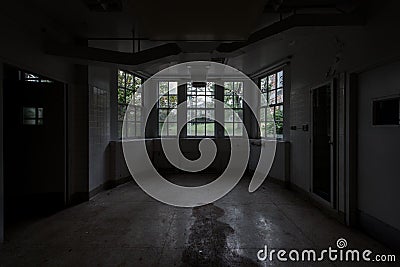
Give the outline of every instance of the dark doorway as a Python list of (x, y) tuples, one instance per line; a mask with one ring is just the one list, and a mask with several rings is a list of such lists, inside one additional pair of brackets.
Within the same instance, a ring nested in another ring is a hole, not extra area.
[(333, 99), (333, 92), (331, 84), (327, 84), (312, 90), (312, 192), (328, 202), (332, 203), (333, 175), (332, 173), (333, 169), (333, 130), (333, 106), (334, 108)]
[(53, 212), (65, 206), (66, 198), (66, 123), (65, 84), (44, 78), (38, 75), (19, 70), (10, 66), (5, 66), (4, 71), (4, 158), (5, 166), (4, 170), (5, 206), (5, 223), (8, 224), (22, 218), (46, 214)]

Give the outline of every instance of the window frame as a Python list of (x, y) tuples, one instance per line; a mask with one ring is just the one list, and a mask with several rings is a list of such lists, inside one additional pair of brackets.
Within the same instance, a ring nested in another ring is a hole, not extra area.
[[(143, 85), (144, 78), (132, 72), (122, 69), (118, 69), (117, 80), (117, 130), (118, 138), (122, 139), (124, 117), (128, 107), (135, 109), (134, 120), (127, 120), (128, 123), (134, 123), (134, 134), (132, 135), (126, 133), (124, 138), (133, 138), (131, 139), (139, 138), (143, 136), (142, 126), (143, 98), (143, 92), (141, 92), (140, 101), (139, 105), (135, 103), (132, 105), (130, 103), (137, 90)], [(128, 88), (127, 81), (127, 76), (131, 74), (133, 84)], [(121, 85), (120, 80), (120, 75), (121, 71), (124, 74), (123, 85)], [(120, 101), (120, 90), (124, 91), (123, 92), (123, 101)], [(127, 91), (130, 92), (130, 99), (131, 100), (127, 101)], [(140, 115), (138, 119), (138, 116), (137, 110), (140, 110)], [(132, 129), (132, 127), (126, 127), (125, 130)], [(136, 81), (139, 80), (139, 83)]]
[[(178, 134), (178, 115), (177, 108), (179, 101), (179, 85), (177, 81), (165, 80), (167, 81), (158, 81), (157, 84), (157, 95), (158, 99), (157, 104), (157, 124), (158, 136), (161, 137), (176, 137)], [(176, 110), (177, 114), (176, 115), (176, 121), (171, 122), (169, 121), (160, 121), (160, 111), (164, 110), (168, 111), (167, 112), (166, 118), (172, 110)], [(167, 83), (168, 87), (167, 92), (162, 95), (160, 95), (160, 84), (163, 83)], [(167, 101), (167, 107), (161, 107), (160, 102), (161, 97), (166, 97)], [(170, 128), (168, 126), (173, 124), (177, 125), (176, 126), (176, 133), (174, 134), (170, 134), (169, 132)], [(171, 87), (170, 86), (171, 83), (176, 83), (176, 94), (171, 94), (170, 91)], [(176, 96), (176, 104), (174, 105), (170, 105), (170, 97)], [(165, 124), (167, 124), (167, 130), (166, 134), (162, 132), (162, 127), (160, 126)]]
[[(216, 115), (216, 108), (215, 101), (217, 98), (216, 92), (217, 86), (216, 82), (211, 82), (207, 81), (205, 87), (197, 86), (199, 87), (193, 87), (193, 82), (187, 82), (185, 88), (187, 105), (186, 106), (186, 116), (189, 118), (190, 111), (195, 111), (195, 114), (197, 114), (198, 110), (204, 110), (205, 121), (190, 122), (189, 119), (186, 125), (186, 137), (191, 138), (204, 138), (209, 137), (216, 138), (217, 128), (216, 130), (217, 125), (215, 121)], [(189, 106), (189, 97), (194, 97), (192, 96), (199, 97), (204, 97), (205, 102), (204, 103), (204, 107), (198, 107), (196, 102), (196, 106), (194, 107)], [(188, 94), (189, 87), (198, 89), (200, 88), (204, 88), (204, 94), (199, 94), (197, 89), (195, 94)], [(213, 122), (208, 122), (206, 118), (207, 111), (212, 111), (214, 115), (213, 114), (214, 119)], [(198, 135), (198, 125), (204, 124), (204, 135)], [(207, 132), (207, 124), (213, 124), (213, 134), (209, 135)], [(194, 124), (195, 126), (194, 131), (194, 135), (190, 134), (188, 128), (189, 123)], [(213, 107), (207, 107), (207, 97), (211, 96), (213, 100)], [(207, 89), (208, 85), (213, 87), (212, 94), (207, 94)]]
[[(265, 121), (260, 121), (265, 123), (265, 130), (260, 128), (261, 138), (271, 138), (272, 136), (268, 134), (268, 124), (274, 121), (275, 127), (275, 138), (278, 140), (282, 140), (284, 137), (284, 85), (285, 75), (284, 68), (280, 68), (270, 71), (261, 77), (259, 79), (259, 87), (262, 95), (264, 95), (268, 103), (262, 103), (262, 99), (260, 99), (260, 120), (261, 120), (261, 112), (264, 112)], [(267, 111), (270, 107), (273, 111), (273, 121), (267, 119), (269, 116)], [(281, 119), (277, 121), (277, 114), (276, 114), (279, 109), (281, 112)], [(270, 81), (270, 77), (274, 77), (272, 83), (275, 85), (269, 88)], [(279, 79), (279, 73), (281, 73), (281, 82)], [(278, 102), (278, 96), (281, 95), (281, 99)], [(277, 94), (279, 90), (282, 94)], [(275, 95), (271, 98), (272, 93)], [(263, 84), (263, 80), (267, 81)], [(278, 126), (280, 131), (278, 134)], [(272, 103), (269, 102), (273, 99)]]
[[(227, 104), (225, 100), (227, 96), (228, 96), (232, 97), (233, 105), (233, 107), (227, 108), (224, 106), (223, 116), (224, 126), (224, 137), (228, 137), (227, 131), (226, 128), (226, 124), (232, 124), (232, 133), (231, 137), (243, 137), (245, 128), (244, 121), (244, 100), (243, 102), (244, 94), (244, 82), (242, 81), (232, 81), (226, 80), (228, 81), (224, 81), (223, 92), (223, 102), (226, 106)], [(236, 122), (236, 117), (233, 113), (233, 116), (232, 121), (227, 121), (226, 118), (226, 110), (232, 109), (234, 113), (235, 113), (240, 117), (242, 121)], [(235, 134), (235, 124), (239, 124), (238, 123), (242, 125), (241, 135), (240, 133), (239, 135)], [(235, 85), (236, 83), (240, 83), (242, 84), (241, 88), (241, 92), (242, 93), (238, 94), (235, 89)], [(232, 88), (230, 93), (226, 94), (227, 88), (226, 84), (228, 83), (232, 83)], [(236, 98), (240, 99), (240, 107), (236, 106)], [(237, 113), (241, 111), (241, 115)]]

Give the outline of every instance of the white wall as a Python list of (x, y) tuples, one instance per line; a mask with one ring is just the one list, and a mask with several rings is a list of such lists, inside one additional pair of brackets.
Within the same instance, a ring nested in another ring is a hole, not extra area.
[(358, 106), (358, 178), (357, 182), (358, 190), (358, 209), (400, 230), (400, 196), (399, 192), (400, 186), (400, 126), (376, 126), (372, 125), (372, 103), (373, 99), (395, 95), (400, 96), (400, 62), (373, 69), (375, 70), (364, 72), (359, 75)]

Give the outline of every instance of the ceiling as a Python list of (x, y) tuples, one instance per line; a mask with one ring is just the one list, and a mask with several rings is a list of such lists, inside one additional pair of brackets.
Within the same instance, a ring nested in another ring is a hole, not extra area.
[[(273, 30), (265, 29), (279, 23), (283, 24), (286, 19), (294, 15), (305, 14), (326, 14), (349, 15), (358, 14), (365, 1), (355, 0), (263, 0), (241, 1), (221, 0), (185, 1), (181, 0), (171, 1), (117, 0), (73, 0), (65, 1), (43, 0), (37, 0), (29, 3), (36, 5), (38, 9), (71, 34), (80, 38), (89, 40), (89, 46), (98, 48), (129, 53), (141, 51), (169, 43), (176, 43), (182, 52), (178, 54), (159, 53), (163, 56), (158, 59), (151, 58), (148, 63), (130, 67), (135, 70), (140, 69), (151, 74), (169, 65), (188, 60), (215, 60), (244, 66), (250, 60), (244, 55), (251, 54), (254, 60), (266, 53), (257, 43), (261, 42), (266, 47), (271, 47), (272, 51), (277, 50), (282, 57), (290, 51), (290, 44), (294, 40), (283, 32), (298, 25), (292, 21), (290, 25), (276, 26)], [(220, 47), (233, 42), (240, 46), (221, 51)], [(280, 43), (284, 38), (285, 42), (284, 47), (277, 48), (272, 45)], [(319, 24), (318, 19), (311, 17), (311, 26)], [(334, 26), (342, 21), (341, 17), (330, 23)], [(247, 48), (252, 47), (253, 51)]]

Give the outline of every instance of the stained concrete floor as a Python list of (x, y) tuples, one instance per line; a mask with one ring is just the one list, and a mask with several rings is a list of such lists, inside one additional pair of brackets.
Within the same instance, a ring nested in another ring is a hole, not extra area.
[[(361, 232), (346, 227), (323, 213), (295, 193), (267, 180), (257, 192), (250, 194), (247, 190), (249, 179), (244, 178), (229, 194), (212, 204), (196, 208), (177, 208), (160, 203), (148, 196), (133, 182), (126, 183), (111, 190), (99, 193), (88, 202), (61, 211), (47, 217), (23, 222), (6, 229), (6, 241), (1, 247), (0, 266), (170, 266), (287, 266), (345, 266), (354, 265), (365, 266), (365, 263), (353, 264), (343, 262), (299, 263), (265, 262), (257, 261), (256, 253), (266, 245), (270, 248), (300, 249), (305, 248), (325, 249), (331, 246), (335, 248), (337, 238), (345, 238), (351, 248), (367, 248), (376, 253), (390, 254), (391, 251)], [(189, 184), (200, 179), (204, 182), (207, 178), (200, 176), (186, 176), (182, 175), (169, 177), (177, 183)]]

